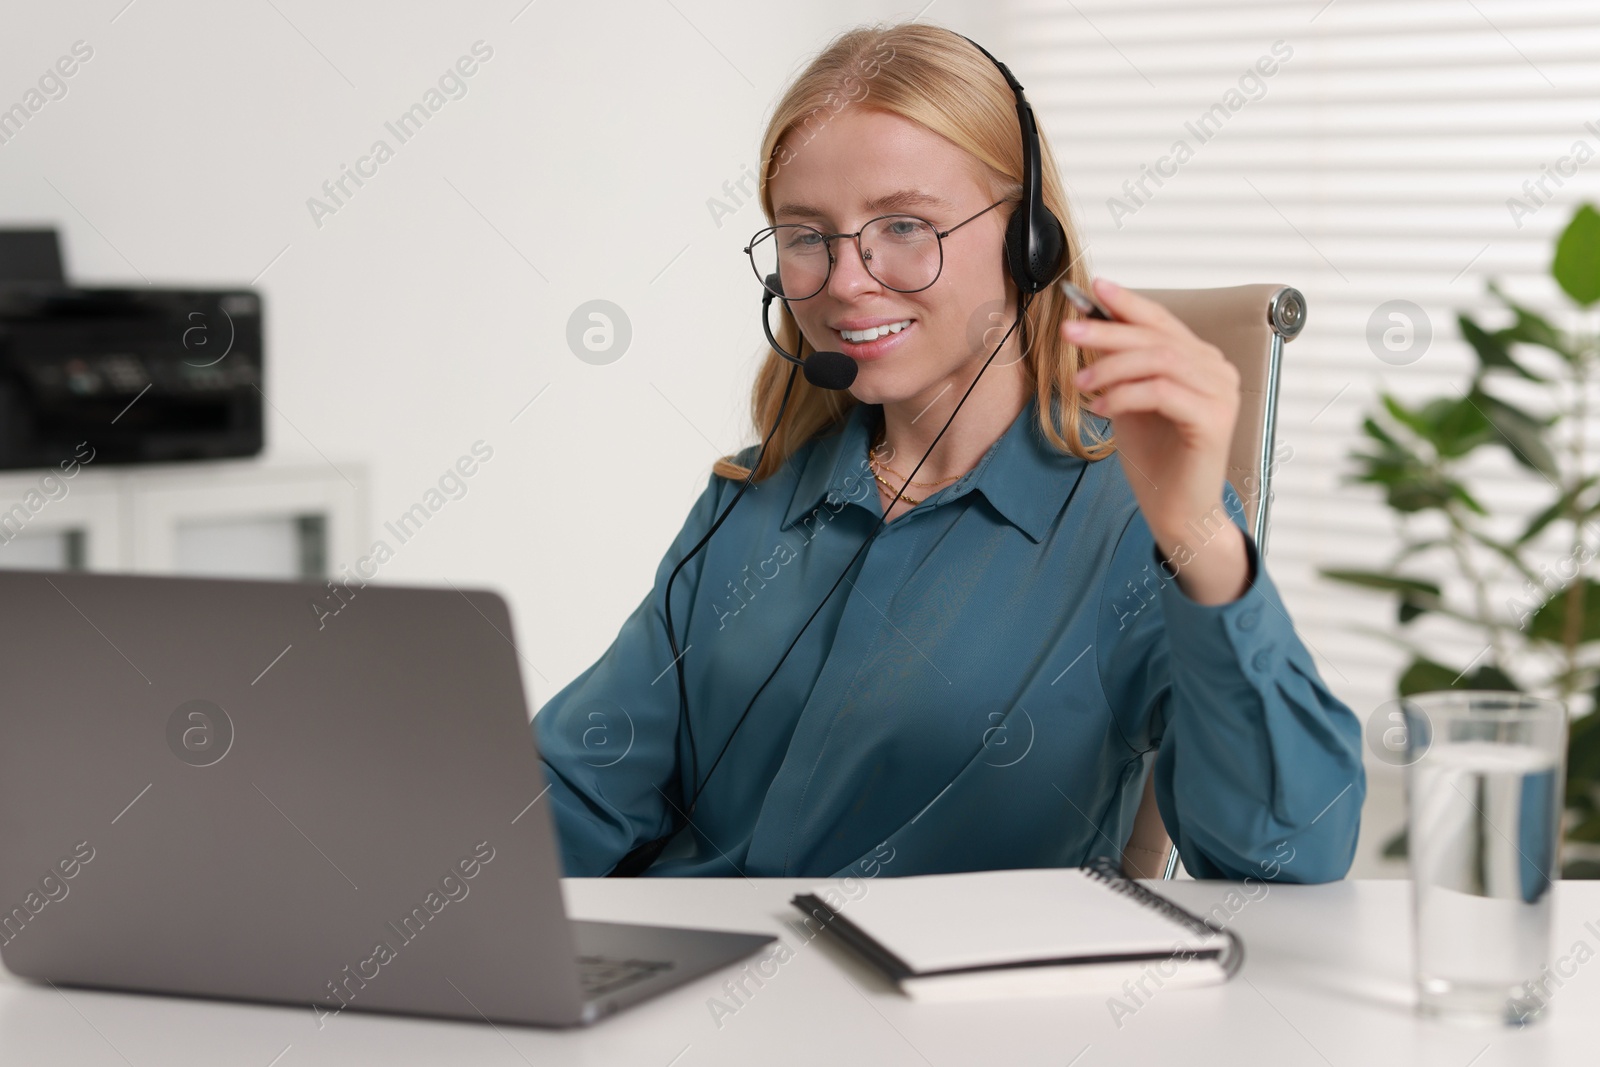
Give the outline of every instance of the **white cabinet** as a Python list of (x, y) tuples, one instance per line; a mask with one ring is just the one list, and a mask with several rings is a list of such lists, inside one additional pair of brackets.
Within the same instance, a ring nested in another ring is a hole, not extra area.
[(126, 467), (78, 466), (70, 475), (63, 469), (0, 472), (0, 568), (31, 567), (271, 578), (325, 578), (331, 565), (359, 557), (366, 531), (366, 470), (345, 461), (337, 471), (326, 465), (281, 465), (255, 460), (221, 460), (196, 463)]

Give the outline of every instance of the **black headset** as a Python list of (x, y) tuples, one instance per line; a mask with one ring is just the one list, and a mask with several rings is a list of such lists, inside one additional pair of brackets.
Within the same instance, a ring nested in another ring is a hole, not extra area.
[(1066, 248), (1065, 231), (1060, 222), (1044, 202), (1040, 142), (1033, 110), (1025, 97), (1023, 87), (1006, 66), (980, 45), (963, 36), (996, 66), (1015, 96), (1023, 153), (1022, 199), (1008, 223), (1005, 241), (1007, 267), (1018, 288), (1028, 294), (1038, 293), (1056, 280)]
[[(847, 388), (854, 376), (854, 362), (838, 353), (814, 352), (809, 360), (788, 353), (774, 340), (767, 317), (773, 293), (769, 287), (763, 297), (763, 328), (774, 351), (793, 365), (777, 416), (741, 488), (699, 542), (679, 562), (668, 578), (665, 600), (667, 634), (677, 672), (680, 706), (679, 727), (688, 731), (691, 789), (682, 790), (683, 805), (670, 831), (634, 848), (609, 872), (611, 876), (641, 875), (659, 856), (669, 842), (690, 823), (698, 799), (754, 704), (809, 626), (882, 527), (886, 512), (797, 634), (730, 731), (705, 777), (700, 779), (698, 755), (690, 723), (684, 670), (671, 620), (671, 588), (679, 571), (706, 545), (743, 496), (786, 409), (798, 369), (805, 368), (807, 379), (818, 388)], [(1025, 313), (1033, 295), (1051, 285), (1062, 272), (1066, 246), (1065, 228), (1043, 201), (1040, 141), (1032, 109), (1025, 97), (1023, 87), (1005, 65), (971, 39), (959, 34), (995, 64), (1015, 97), (1022, 142), (1022, 199), (1008, 223), (1005, 238), (1006, 268), (1019, 289), (1017, 317), (989, 359), (993, 359), (1019, 325), (1023, 325), (1023, 351), (1027, 348)], [(908, 484), (935, 448), (979, 378), (981, 369), (927, 452), (908, 477)]]

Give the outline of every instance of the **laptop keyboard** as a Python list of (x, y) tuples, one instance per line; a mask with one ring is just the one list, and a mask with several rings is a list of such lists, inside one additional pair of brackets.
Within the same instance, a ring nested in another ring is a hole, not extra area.
[(588, 955), (577, 957), (580, 984), (584, 993), (593, 996), (607, 994), (630, 985), (673, 967), (672, 961), (658, 961), (627, 959)]

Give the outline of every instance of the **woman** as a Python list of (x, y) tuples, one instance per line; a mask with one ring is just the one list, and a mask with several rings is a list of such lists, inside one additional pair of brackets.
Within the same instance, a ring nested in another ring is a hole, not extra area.
[[(1163, 821), (1194, 876), (1322, 881), (1343, 877), (1353, 856), (1365, 787), (1358, 720), (1323, 684), (1250, 538), (1224, 466), (1239, 402), (1237, 372), (1160, 306), (1102, 280), (1093, 289), (1119, 323), (1073, 320), (1056, 285), (1024, 299), (1004, 258), (1007, 221), (1018, 206), (1023, 160), (1015, 99), (995, 65), (969, 41), (945, 29), (916, 23), (851, 31), (830, 44), (784, 94), (763, 141), (762, 207), (778, 229), (751, 241), (758, 276), (774, 266), (786, 295), (779, 342), (787, 352), (842, 351), (856, 366), (848, 391), (816, 388), (770, 351), (753, 389), (753, 420), (769, 441), (718, 463), (641, 603), (602, 658), (544, 705), (535, 721), (568, 874), (822, 876), (1077, 865), (1124, 846), (1150, 768)], [(1089, 283), (1048, 145), (1042, 146), (1043, 198), (1066, 232), (1059, 277)], [(749, 479), (749, 489), (698, 554), (693, 552)], [(898, 252), (920, 234), (923, 256)]]

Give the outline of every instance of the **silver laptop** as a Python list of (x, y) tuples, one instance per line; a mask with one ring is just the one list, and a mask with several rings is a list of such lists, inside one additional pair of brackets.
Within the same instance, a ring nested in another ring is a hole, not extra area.
[(0, 957), (18, 977), (94, 987), (311, 1005), (321, 1023), (346, 1011), (374, 1010), (556, 1026), (584, 1024), (752, 954), (776, 939), (760, 934), (569, 921), (564, 911), (553, 825), (529, 720), (508, 607), (494, 591), (393, 587), (59, 572), (0, 571)]

